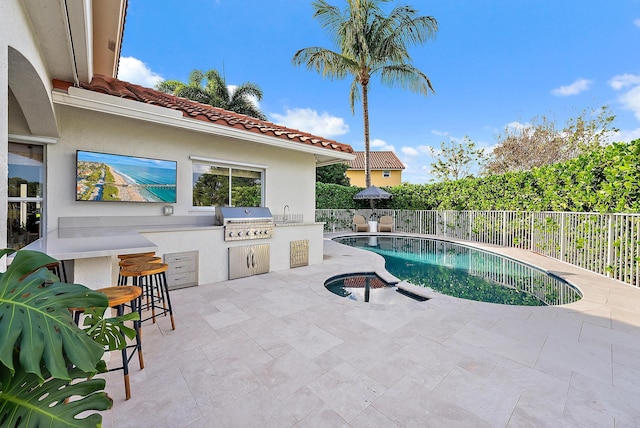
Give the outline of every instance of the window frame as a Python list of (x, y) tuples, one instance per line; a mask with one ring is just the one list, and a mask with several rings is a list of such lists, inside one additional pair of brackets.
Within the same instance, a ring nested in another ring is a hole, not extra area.
[[(28, 146), (36, 146), (42, 149), (42, 162), (40, 174), (40, 196), (9, 196), (9, 188), (8, 181), (11, 177), (7, 175), (7, 191), (6, 195), (7, 199), (7, 217), (9, 220), (9, 205), (13, 203), (26, 204), (36, 204), (39, 216), (38, 230), (36, 239), (27, 238), (26, 245), (34, 241), (43, 237), (47, 230), (46, 223), (46, 184), (47, 174), (46, 151), (47, 143), (53, 143), (48, 139), (45, 141), (41, 141), (36, 137), (14, 135), (9, 134), (7, 149), (7, 154), (11, 153), (11, 145)], [(7, 238), (7, 246), (14, 243), (9, 242), (10, 232), (8, 222), (6, 228)], [(7, 168), (9, 168), (10, 164), (7, 158)]]
[(268, 166), (264, 165), (230, 161), (198, 156), (189, 156), (192, 163), (190, 184), (191, 182), (191, 209), (194, 211), (203, 211), (210, 212), (215, 211), (215, 206), (198, 206), (194, 205), (193, 196), (194, 183), (193, 179), (193, 175), (195, 171), (196, 165), (202, 165), (210, 167), (223, 168), (227, 170), (229, 181), (229, 206), (233, 206), (232, 194), (233, 186), (233, 170), (243, 170), (261, 173), (260, 194), (260, 207), (266, 206), (265, 193), (265, 185)]

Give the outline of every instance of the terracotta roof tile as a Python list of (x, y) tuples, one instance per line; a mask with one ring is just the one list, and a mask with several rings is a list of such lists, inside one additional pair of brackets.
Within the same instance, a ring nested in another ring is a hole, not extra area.
[[(308, 145), (315, 146), (346, 153), (354, 153), (351, 146), (300, 131), (226, 110), (203, 104), (159, 91), (105, 76), (95, 75), (89, 84), (81, 84), (82, 88), (96, 92), (180, 111), (184, 117), (200, 120), (286, 140)], [(68, 82), (54, 80), (53, 84), (56, 89), (67, 90), (72, 84)]]
[[(404, 170), (405, 166), (392, 151), (370, 151), (370, 166), (372, 170)], [(355, 151), (356, 158), (348, 163), (349, 169), (356, 170), (364, 170), (365, 168), (364, 151)]]

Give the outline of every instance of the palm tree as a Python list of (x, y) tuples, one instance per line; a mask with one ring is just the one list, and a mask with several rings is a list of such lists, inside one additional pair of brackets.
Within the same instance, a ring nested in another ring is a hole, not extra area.
[(230, 90), (225, 80), (216, 69), (205, 72), (198, 70), (193, 70), (190, 74), (188, 82), (184, 83), (176, 80), (167, 80), (159, 82), (155, 87), (155, 89), (178, 96), (256, 118), (262, 120), (268, 119), (255, 103), (253, 99), (260, 101), (263, 96), (262, 91), (255, 83), (247, 82)]
[(408, 52), (409, 46), (423, 43), (434, 36), (437, 31), (437, 20), (429, 16), (417, 16), (417, 10), (410, 6), (395, 6), (386, 17), (379, 4), (390, 0), (347, 0), (347, 5), (344, 10), (329, 4), (324, 0), (316, 0), (311, 4), (315, 10), (314, 17), (319, 19), (323, 28), (327, 30), (340, 51), (334, 51), (320, 47), (310, 47), (302, 49), (295, 53), (292, 62), (297, 66), (304, 64), (309, 69), (313, 69), (325, 76), (334, 79), (341, 79), (349, 75), (353, 76), (350, 92), (350, 106), (353, 114), (355, 101), (361, 97), (364, 123), (365, 161), (366, 186), (371, 187), (370, 160), (368, 98), (368, 86), (372, 76), (379, 75), (383, 84), (390, 86), (397, 85), (425, 95), (434, 91), (430, 81), (424, 73), (410, 64), (411, 58)]

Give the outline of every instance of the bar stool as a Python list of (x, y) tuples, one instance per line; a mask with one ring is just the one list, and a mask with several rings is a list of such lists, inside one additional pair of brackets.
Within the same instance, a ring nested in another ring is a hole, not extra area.
[[(162, 263), (162, 258), (157, 256), (139, 256), (135, 257), (127, 257), (119, 261), (119, 270), (122, 270), (123, 267), (128, 266), (139, 264), (150, 263)], [(122, 277), (119, 273), (117, 283), (119, 285), (126, 285), (126, 277)]]
[[(103, 288), (96, 290), (106, 295), (109, 302), (109, 307), (116, 309), (118, 316), (123, 315), (125, 306), (130, 306), (132, 312), (136, 312), (141, 313), (141, 297), (142, 291), (140, 287), (134, 286), (115, 286)], [(122, 360), (122, 366), (110, 369), (108, 371), (123, 370), (125, 391), (125, 397), (127, 401), (131, 398), (129, 374), (129, 362), (137, 351), (140, 369), (144, 369), (144, 361), (141, 342), (141, 316), (140, 319), (133, 322), (136, 333), (135, 344), (127, 345), (121, 350)], [(80, 314), (84, 312), (85, 308), (71, 308), (70, 310), (74, 311), (74, 321), (79, 325)], [(122, 338), (126, 343), (126, 335)], [(132, 349), (131, 354), (128, 353), (128, 349)]]
[[(168, 265), (164, 263), (143, 263), (123, 266), (120, 271), (120, 276), (122, 279), (120, 286), (127, 284), (128, 278), (132, 278), (133, 285), (141, 287), (144, 293), (146, 300), (146, 304), (145, 309), (151, 309), (151, 316), (141, 320), (143, 322), (151, 319), (154, 324), (157, 316), (169, 314), (171, 322), (172, 330), (175, 330), (175, 324), (169, 292), (166, 276)], [(155, 312), (158, 308), (158, 313)]]

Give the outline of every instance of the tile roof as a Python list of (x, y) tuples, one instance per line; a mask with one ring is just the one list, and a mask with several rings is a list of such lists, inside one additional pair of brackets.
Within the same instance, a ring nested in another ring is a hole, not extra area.
[[(370, 151), (370, 166), (372, 170), (404, 170), (405, 166), (392, 151)], [(348, 163), (349, 169), (356, 170), (364, 170), (365, 168), (364, 151), (355, 151), (356, 158)]]
[[(185, 118), (190, 118), (264, 135), (307, 145), (348, 153), (354, 153), (352, 146), (279, 125), (208, 105), (200, 103), (110, 77), (95, 74), (90, 84), (81, 83), (81, 88), (88, 90), (113, 96), (177, 110), (181, 112)], [(53, 85), (55, 89), (66, 91), (73, 84), (65, 81), (54, 80)]]

